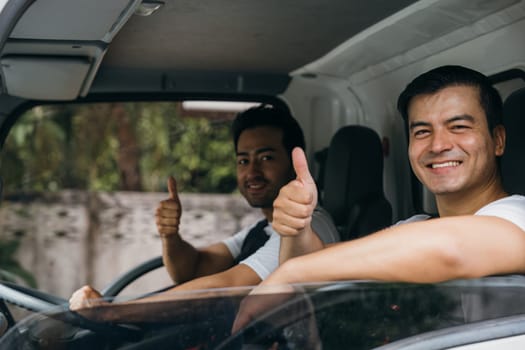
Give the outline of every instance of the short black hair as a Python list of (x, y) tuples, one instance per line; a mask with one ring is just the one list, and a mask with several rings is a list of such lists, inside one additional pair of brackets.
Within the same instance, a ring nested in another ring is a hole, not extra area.
[(236, 152), (239, 137), (244, 130), (258, 127), (267, 126), (278, 128), (282, 130), (283, 134), (282, 139), (283, 145), (290, 156), (293, 148), (298, 147), (305, 149), (305, 142), (302, 130), (298, 123), (292, 116), (287, 108), (264, 104), (248, 109), (238, 114), (232, 125), (232, 131), (235, 150)]
[(498, 125), (502, 124), (503, 107), (501, 96), (493, 86), (489, 78), (483, 74), (472, 69), (456, 65), (448, 65), (435, 68), (419, 76), (409, 83), (398, 98), (397, 109), (408, 124), (408, 111), (409, 105), (413, 97), (420, 95), (435, 93), (447, 87), (456, 86), (469, 86), (476, 87), (479, 92), (479, 102), (485, 113), (490, 132)]

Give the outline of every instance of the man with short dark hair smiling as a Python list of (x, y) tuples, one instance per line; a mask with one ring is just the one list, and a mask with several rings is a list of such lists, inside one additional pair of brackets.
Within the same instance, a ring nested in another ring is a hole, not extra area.
[[(269, 224), (273, 218), (273, 202), (279, 193), (279, 189), (296, 177), (291, 161), (291, 150), (296, 147), (304, 149), (305, 145), (303, 133), (297, 121), (283, 108), (261, 105), (239, 114), (232, 124), (233, 137), (237, 161), (237, 180), (239, 190), (252, 207), (260, 208), (265, 218), (257, 223), (242, 230), (230, 238), (203, 248), (196, 248), (182, 238), (179, 232), (179, 227), (182, 210), (174, 177), (168, 179), (169, 198), (160, 203), (156, 215), (156, 222), (163, 246), (163, 261), (170, 275), (177, 285), (168, 291), (177, 291), (255, 285), (259, 283), (265, 278), (278, 266), (279, 262), (307, 252), (311, 245), (317, 247), (339, 240), (339, 235), (329, 215), (319, 207), (313, 212), (312, 225), (315, 232), (310, 238), (312, 242), (304, 242), (292, 239), (282, 243), (280, 237)], [(75, 292), (70, 300), (70, 308), (75, 309), (97, 305), (101, 302), (92, 300), (101, 298), (101, 294), (90, 286), (84, 286)], [(147, 300), (165, 299), (167, 294), (163, 293), (147, 298)]]
[[(253, 293), (289, 290), (286, 284), (313, 281), (327, 281), (360, 279), (428, 283), (463, 278), (473, 278), (492, 275), (525, 273), (525, 196), (507, 194), (502, 185), (498, 157), (504, 153), (505, 141), (505, 130), (502, 124), (502, 105), (501, 98), (486, 76), (476, 71), (460, 66), (443, 66), (422, 74), (407, 86), (398, 99), (398, 108), (408, 125), (409, 141), (408, 153), (411, 166), (418, 179), (435, 195), (439, 217), (431, 219), (429, 215), (416, 215), (391, 227), (362, 238), (333, 245), (322, 250), (289, 260), (268, 277)], [(284, 237), (302, 237), (306, 243), (313, 234), (304, 214), (297, 213), (311, 212), (312, 204), (308, 201), (316, 196), (316, 186), (303, 186), (300, 191), (293, 183), (284, 187), (275, 202), (273, 227)], [(234, 329), (238, 329), (264, 309), (264, 305), (246, 302), (239, 313)], [(304, 153), (296, 148), (293, 152), (294, 163), (305, 162)], [(301, 171), (296, 168), (297, 177), (310, 177), (307, 168)]]

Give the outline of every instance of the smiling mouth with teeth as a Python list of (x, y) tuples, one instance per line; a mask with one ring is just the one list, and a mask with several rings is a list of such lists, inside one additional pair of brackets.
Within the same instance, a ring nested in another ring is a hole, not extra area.
[(432, 169), (448, 167), (455, 167), (460, 165), (460, 162), (458, 161), (448, 161), (450, 162), (440, 163), (434, 163), (430, 164), (430, 166)]
[(264, 183), (258, 183), (256, 184), (249, 184), (248, 183), (247, 188), (252, 189), (262, 189), (260, 188), (264, 187)]

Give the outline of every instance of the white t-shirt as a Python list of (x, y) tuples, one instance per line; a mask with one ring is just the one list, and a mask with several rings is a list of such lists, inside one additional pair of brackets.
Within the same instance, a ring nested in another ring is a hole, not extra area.
[[(473, 215), (492, 216), (500, 217), (513, 223), (525, 231), (525, 196), (519, 195), (513, 195), (491, 202), (480, 209)], [(395, 224), (398, 225), (413, 222), (426, 220), (430, 218), (430, 216), (425, 214), (417, 214), (405, 220), (400, 221)]]
[[(504, 292), (493, 293), (495, 289), (488, 288), (482, 293), (474, 293), (462, 292), (461, 294), (451, 296), (454, 297), (460, 296), (461, 300), (460, 307), (456, 310), (458, 319), (462, 322), (471, 322), (483, 320), (490, 318), (500, 317), (506, 313), (508, 315), (510, 311), (506, 297), (509, 296)], [(513, 195), (495, 201), (488, 204), (477, 211), (474, 215), (493, 216), (505, 219), (513, 223), (525, 231), (525, 196), (517, 195)], [(396, 224), (401, 224), (425, 220), (431, 216), (420, 214), (399, 222)], [(510, 308), (517, 307), (511, 305)]]
[[(258, 276), (263, 280), (267, 277), (278, 267), (279, 263), (280, 235), (274, 231), (270, 223), (263, 229), (269, 237), (264, 245), (253, 254), (239, 263), (249, 266)], [(330, 216), (324, 209), (317, 207), (314, 211), (312, 217), (312, 228), (319, 236), (324, 243), (334, 243), (340, 240), (339, 234)], [(257, 223), (245, 228), (234, 235), (224, 240), (223, 242), (229, 250), (234, 259), (240, 254), (243, 243), (248, 233)]]

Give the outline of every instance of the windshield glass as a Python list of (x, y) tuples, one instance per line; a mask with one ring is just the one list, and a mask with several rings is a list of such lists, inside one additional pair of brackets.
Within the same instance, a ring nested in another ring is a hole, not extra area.
[(461, 281), (432, 285), (392, 284), (358, 282), (337, 283), (317, 289), (315, 293), (300, 295), (279, 307), (248, 327), (235, 338), (245, 343), (258, 343), (267, 341), (278, 334), (285, 337), (279, 339), (287, 344), (293, 343), (296, 349), (316, 349), (320, 343), (324, 349), (370, 349), (395, 342), (399, 340), (437, 330), (465, 325), (512, 315), (523, 315), (525, 311), (523, 291), (525, 279), (520, 277), (490, 278), (482, 280)]
[[(464, 332), (467, 327), (480, 327), (491, 321), (525, 314), (525, 278), (517, 276), (453, 282), (434, 285), (392, 284), (365, 282), (345, 282), (296, 286), (295, 293), (254, 296), (254, 301), (269, 306), (267, 311), (234, 336), (229, 334), (240, 305), (249, 289), (243, 288), (224, 290), (173, 294), (170, 300), (148, 303), (109, 305), (92, 309), (80, 316), (63, 310), (56, 310), (30, 318), (2, 338), (0, 345), (24, 344), (24, 349), (42, 349), (41, 344), (63, 344), (63, 348), (73, 348), (81, 342), (95, 346), (107, 346), (112, 349), (149, 349), (152, 343), (160, 349), (212, 348), (229, 349), (234, 347), (248, 349), (252, 346), (263, 349), (370, 349), (395, 343), (413, 336), (431, 334), (441, 329)], [(122, 327), (100, 320), (107, 313), (121, 313), (130, 320)], [(476, 337), (483, 338), (486, 334), (475, 332)]]
[[(2, 147), (0, 158), (0, 181), (3, 185), (0, 210), (0, 279), (31, 287), (66, 300), (81, 286), (89, 284), (101, 289), (132, 268), (161, 254), (162, 246), (155, 222), (155, 211), (160, 202), (168, 198), (167, 181), (169, 176), (175, 177), (184, 209), (181, 226), (185, 239), (197, 246), (205, 246), (225, 239), (261, 215), (259, 210), (250, 207), (237, 191), (235, 155), (230, 128), (231, 122), (238, 112), (254, 105), (249, 103), (189, 101), (193, 103), (162, 101), (122, 102), (115, 101), (107, 103), (87, 103), (39, 105), (28, 110), (16, 119)], [(158, 269), (126, 287), (122, 294), (135, 295), (154, 291), (174, 284), (165, 269)]]

